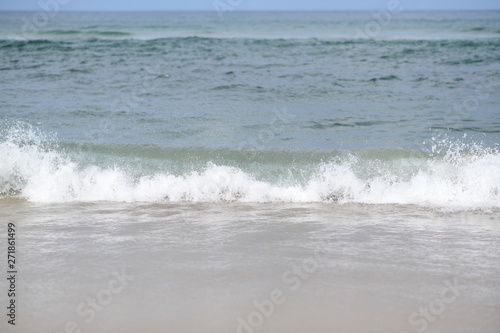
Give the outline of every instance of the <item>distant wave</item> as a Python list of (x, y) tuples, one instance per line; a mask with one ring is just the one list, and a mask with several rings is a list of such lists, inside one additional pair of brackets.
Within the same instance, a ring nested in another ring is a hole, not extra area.
[(486, 133), (491, 134), (496, 133), (500, 133), (500, 129), (498, 129), (498, 124), (496, 125), (494, 124), (490, 126), (493, 128), (481, 127), (454, 127), (434, 126), (430, 127), (431, 130), (437, 129), (438, 130), (445, 130), (459, 132), (471, 132)]
[[(430, 152), (377, 150), (337, 152), (324, 159), (318, 153), (311, 158), (301, 158), (301, 153), (290, 152), (274, 153), (242, 151), (229, 153), (223, 161), (209, 151), (192, 153), (187, 150), (174, 152), (151, 147), (142, 153), (136, 154), (128, 148), (86, 146), (76, 151), (76, 146), (63, 148), (50, 137), (29, 125), (19, 123), (4, 129), (0, 142), (0, 198), (16, 197), (35, 202), (107, 201), (130, 202), (178, 202), (182, 201), (205, 202), (237, 201), (242, 202), (306, 202), (384, 204), (407, 204), (454, 209), (500, 208), (500, 154), (498, 150), (482, 148), (478, 145), (467, 146), (456, 142), (435, 141)], [(140, 160), (140, 165), (149, 164), (151, 159), (160, 160), (163, 167), (144, 168), (139, 172), (132, 165)], [(201, 163), (177, 170), (165, 168), (164, 164), (188, 165), (197, 155)], [(113, 163), (101, 163), (96, 158), (95, 149)], [(272, 170), (266, 178), (261, 171), (266, 168)]]
[(81, 31), (77, 30), (51, 30), (50, 31), (46, 31), (42, 32), (45, 34), (62, 35), (77, 35), (81, 33)]
[(221, 39), (239, 39), (258, 40), (262, 42), (278, 40), (284, 41), (293, 40), (315, 40), (327, 43), (335, 43), (340, 42), (345, 43), (361, 41), (474, 41), (488, 39), (498, 39), (499, 30), (492, 30), (481, 27), (458, 31), (439, 32), (425, 31), (400, 31), (393, 34), (389, 31), (384, 31), (384, 33), (373, 37), (358, 34), (353, 30), (333, 31), (329, 33), (323, 32), (316, 35), (299, 31), (264, 31), (258, 32), (250, 30), (208, 29), (203, 27), (191, 28), (180, 27), (176, 30), (169, 27), (162, 28), (134, 30), (130, 28), (126, 30), (116, 30), (96, 29), (80, 28), (44, 30), (23, 33), (19, 31), (8, 34), (2, 38), (14, 40), (33, 40), (42, 39), (53, 40), (98, 38), (103, 39), (124, 39), (151, 40), (180, 38)]
[(318, 129), (322, 129), (342, 127), (362, 127), (377, 126), (387, 124), (399, 124), (405, 121), (392, 121), (350, 121), (346, 119), (322, 119), (324, 120), (312, 121), (308, 121), (301, 127), (305, 128)]
[(99, 38), (102, 39), (115, 39), (134, 38), (135, 34), (130, 32), (118, 31), (96, 30), (66, 30), (63, 29), (59, 30), (42, 30), (35, 33), (20, 34), (20, 33), (9, 34), (6, 40), (15, 41), (37, 41), (41, 40), (48, 41), (55, 41), (79, 39)]
[[(304, 45), (311, 46), (342, 46), (347, 45), (366, 44), (371, 45), (375, 42), (370, 39), (362, 39), (348, 38), (336, 39), (300, 38), (265, 38), (255, 37), (251, 38), (205, 37), (200, 36), (170, 37), (162, 37), (145, 39), (137, 38), (135, 34), (124, 32), (103, 31), (97, 32), (88, 32), (84, 33), (68, 31), (66, 32), (61, 32), (61, 35), (74, 36), (72, 35), (80, 36), (85, 42), (90, 42), (109, 39), (105, 37), (121, 37), (116, 39), (120, 42), (126, 43), (167, 44), (173, 42), (198, 43), (200, 42), (211, 43), (252, 43), (256, 45), (266, 45), (283, 48), (287, 48)], [(377, 44), (382, 46), (389, 45), (404, 45), (412, 48), (403, 50), (402, 55), (411, 54), (417, 52), (425, 55), (426, 47), (455, 48), (476, 48), (482, 46), (488, 46), (495, 47), (500, 46), (500, 38), (488, 39), (443, 39), (437, 40), (415, 39), (394, 39), (377, 41)], [(0, 37), (0, 44), (19, 43), (24, 43), (35, 44), (39, 43), (70, 44), (75, 40), (71, 38), (53, 38), (49, 35), (43, 34), (26, 38), (20, 36), (13, 35), (6, 38)], [(386, 55), (381, 59), (389, 59), (390, 57)]]
[(42, 31), (38, 34), (45, 36), (45, 35), (78, 36), (86, 37), (93, 36), (126, 37), (134, 36), (133, 34), (128, 32), (116, 31), (109, 31), (89, 30), (91, 31), (85, 30), (51, 30), (49, 31)]

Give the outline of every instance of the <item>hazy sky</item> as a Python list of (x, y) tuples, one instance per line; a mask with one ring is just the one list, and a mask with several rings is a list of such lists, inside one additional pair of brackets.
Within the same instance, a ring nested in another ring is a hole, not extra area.
[(220, 5), (227, 5), (236, 10), (375, 10), (385, 9), (390, 1), (400, 1), (404, 10), (440, 10), (495, 9), (500, 10), (500, 0), (349, 0), (328, 1), (322, 0), (207, 0), (134, 0), (130, 1), (120, 0), (0, 0), (0, 10), (41, 10), (41, 3), (51, 3), (58, 2), (61, 10), (214, 10), (214, 3)]

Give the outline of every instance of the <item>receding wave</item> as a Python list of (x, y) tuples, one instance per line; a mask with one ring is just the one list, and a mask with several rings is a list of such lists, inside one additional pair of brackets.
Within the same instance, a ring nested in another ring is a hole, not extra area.
[(19, 123), (6, 128), (2, 133), (0, 144), (0, 197), (5, 198), (20, 198), (34, 202), (108, 201), (129, 202), (178, 202), (182, 201), (205, 202), (237, 201), (242, 202), (322, 202), (336, 204), (354, 203), (375, 204), (410, 204), (451, 209), (500, 208), (500, 152), (496, 149), (436, 140), (429, 151), (418, 151), (379, 149), (359, 151), (310, 152), (281, 151), (277, 152), (192, 148), (138, 147), (130, 146), (60, 144), (53, 138), (26, 124)]

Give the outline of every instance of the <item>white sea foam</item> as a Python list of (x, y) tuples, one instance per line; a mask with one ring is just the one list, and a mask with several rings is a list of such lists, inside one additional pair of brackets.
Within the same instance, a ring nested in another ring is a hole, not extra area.
[(202, 168), (179, 174), (168, 173), (164, 171), (143, 175), (134, 174), (127, 165), (116, 165), (112, 167), (104, 167), (93, 164), (83, 164), (69, 158), (62, 150), (44, 143), (47, 137), (32, 127), (19, 125), (9, 128), (0, 144), (0, 192), (3, 197), (16, 196), (34, 202), (107, 201), (132, 202), (184, 201), (203, 202), (233, 201), (248, 202), (320, 202), (386, 204), (408, 204), (455, 209), (500, 208), (500, 155), (498, 151), (477, 146), (458, 145), (444, 140), (436, 141), (432, 152), (420, 158), (396, 157), (390, 160), (364, 159), (353, 154), (313, 166), (314, 171), (304, 180), (300, 181), (291, 177), (275, 181), (263, 180), (241, 167), (219, 165), (209, 162)]

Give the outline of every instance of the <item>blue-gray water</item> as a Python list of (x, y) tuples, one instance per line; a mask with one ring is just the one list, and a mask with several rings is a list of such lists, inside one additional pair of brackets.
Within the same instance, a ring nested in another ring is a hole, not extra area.
[[(387, 12), (382, 16), (367, 12), (223, 12), (223, 17), (214, 12), (47, 13), (46, 20), (35, 12), (0, 12), (0, 222), (17, 224), (19, 236), (19, 327), (1, 326), (14, 332), (63, 332), (68, 322), (75, 322), (83, 332), (324, 332), (498, 332), (500, 325), (499, 255), (500, 173), (500, 12)], [(258, 324), (249, 327), (257, 301), (267, 300), (274, 289), (283, 290), (286, 301)], [(108, 302), (105, 288), (122, 267), (137, 278)], [(103, 301), (94, 319), (88, 316), (87, 296)], [(441, 290), (453, 282), (464, 288), (444, 299)], [(286, 272), (304, 264), (308, 275)], [(431, 306), (431, 320), (418, 310)]]
[[(222, 21), (215, 13), (60, 13), (48, 22), (35, 20), (36, 13), (3, 13), (0, 27), (1, 73), (2, 150), (10, 162), (2, 167), (0, 189), (4, 196), (11, 194), (36, 201), (110, 200), (127, 201), (207, 201), (228, 200), (255, 201), (326, 201), (330, 199), (374, 203), (406, 203), (473, 208), (499, 207), (498, 148), (500, 125), (498, 82), (500, 75), (500, 12), (438, 12), (394, 13), (379, 24), (369, 13), (226, 13)], [(92, 186), (92, 178), (107, 177), (106, 170), (118, 179)], [(426, 175), (418, 184), (412, 184), (421, 171)], [(65, 166), (72, 169), (71, 175), (58, 172)], [(473, 173), (481, 173), (482, 182), (478, 184)], [(31, 143), (51, 141), (51, 147)], [(47, 170), (46, 158), (56, 159)], [(403, 187), (394, 191), (394, 181)], [(48, 178), (41, 182), (39, 172)]]
[[(500, 140), (499, 97), (500, 12), (452, 13), (399, 13), (371, 39), (372, 32), (358, 35), (372, 19), (369, 13), (228, 13), (222, 22), (215, 13), (60, 13), (39, 31), (24, 28), (22, 17), (31, 18), (31, 13), (2, 13), (1, 28), (2, 114), (9, 118), (21, 118), (40, 125), (43, 130), (57, 133), (61, 141), (82, 142), (148, 144), (179, 147), (194, 146), (239, 148), (247, 140), (263, 138), (262, 148), (323, 149), (391, 148), (422, 149), (422, 144), (434, 131), (460, 137), (464, 133), (476, 134), (476, 139), (492, 144)], [(278, 119), (274, 135), (268, 134), (277, 111), (285, 107), (291, 118)]]

